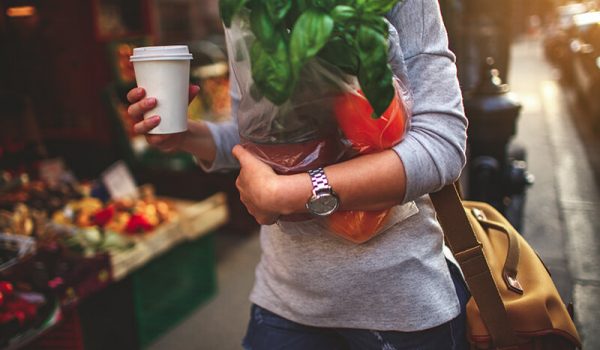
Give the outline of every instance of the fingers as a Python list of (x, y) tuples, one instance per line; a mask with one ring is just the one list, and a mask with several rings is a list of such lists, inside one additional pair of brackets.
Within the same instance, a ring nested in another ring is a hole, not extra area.
[(265, 180), (268, 175), (273, 172), (271, 168), (263, 163), (250, 152), (246, 150), (243, 146), (237, 145), (232, 149), (232, 154), (240, 163), (241, 168), (240, 173), (235, 182), (237, 188), (240, 194), (240, 200), (246, 207), (248, 211), (260, 225), (270, 225), (277, 221), (278, 214), (269, 209), (269, 205), (264, 201), (265, 195), (261, 182)]
[(136, 122), (142, 119), (144, 113), (150, 110), (156, 106), (157, 102), (155, 98), (145, 98), (130, 105), (127, 110), (128, 115)]
[(145, 95), (145, 90), (142, 88), (139, 87), (131, 89), (126, 95), (128, 102), (132, 103), (132, 104), (137, 102), (142, 99)]
[(190, 85), (189, 88), (189, 102), (191, 102), (198, 93), (200, 91), (200, 87), (197, 85)]
[(147, 133), (156, 127), (160, 122), (160, 117), (158, 116), (153, 116), (151, 117), (136, 123), (133, 128), (134, 132), (137, 134), (145, 134)]
[[(141, 120), (144, 114), (153, 108), (157, 106), (157, 101), (155, 97), (144, 98), (146, 95), (145, 89), (138, 87), (130, 90), (127, 94), (127, 99), (131, 104), (127, 110), (128, 115), (133, 119), (134, 123), (136, 123)], [(196, 85), (189, 85), (189, 101), (190, 103), (200, 90), (200, 87)]]

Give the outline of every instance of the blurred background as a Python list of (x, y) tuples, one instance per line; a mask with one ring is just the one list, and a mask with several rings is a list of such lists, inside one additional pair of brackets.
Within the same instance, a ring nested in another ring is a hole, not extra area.
[[(223, 122), (229, 115), (227, 52), (216, 0), (8, 0), (0, 2), (0, 225), (1, 243), (0, 294), (29, 310), (19, 317), (0, 304), (0, 347), (40, 349), (240, 349), (249, 313), (248, 298), (260, 252), (256, 224), (241, 205), (234, 184), (236, 173), (205, 174), (188, 154), (163, 154), (149, 148), (144, 139), (133, 135), (127, 115), (125, 93), (136, 84), (129, 58), (134, 46), (186, 44), (193, 54), (190, 81), (201, 86), (201, 91), (189, 107), (189, 118)], [(466, 198), (489, 202), (506, 215), (545, 261), (566, 304), (572, 304), (585, 349), (600, 349), (600, 305), (596, 300), (600, 292), (600, 191), (600, 1), (439, 0), (451, 46), (457, 58), (458, 73), (469, 124), (468, 163), (461, 180)], [(144, 200), (142, 204), (116, 201), (109, 178), (122, 178), (124, 171)], [(109, 244), (108, 231), (96, 228), (99, 210), (115, 218), (114, 209), (123, 210), (121, 230)], [(147, 217), (157, 219), (150, 229), (139, 223), (126, 233), (141, 204)], [(72, 229), (50, 235), (41, 228), (69, 219)], [(161, 221), (162, 200), (169, 202), (172, 220)], [(5, 282), (20, 293), (2, 290)], [(187, 233), (174, 239), (173, 230)]]

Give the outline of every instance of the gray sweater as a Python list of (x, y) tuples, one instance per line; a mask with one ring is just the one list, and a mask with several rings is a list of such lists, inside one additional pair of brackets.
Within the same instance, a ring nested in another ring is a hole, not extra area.
[[(447, 36), (437, 0), (405, 0), (386, 16), (390, 23), (390, 63), (395, 73), (408, 83), (413, 99), (411, 126), (404, 140), (394, 148), (404, 165), (407, 179), (407, 188), (401, 212), (394, 225), (364, 244), (357, 245), (337, 237), (317, 222), (281, 223), (261, 228), (262, 257), (256, 269), (256, 281), (250, 297), (252, 302), (293, 321), (313, 326), (361, 328), (379, 330), (415, 331), (437, 326), (459, 315), (459, 305), (443, 254), (443, 235), (427, 194), (455, 181), (465, 164), (466, 129), (467, 123), (462, 106), (462, 99), (456, 76), (455, 58), (448, 48)], [(207, 172), (239, 167), (230, 151), (239, 140), (236, 121), (237, 107), (241, 98), (236, 82), (232, 79), (233, 120), (225, 124), (208, 124), (218, 147), (216, 159)]]

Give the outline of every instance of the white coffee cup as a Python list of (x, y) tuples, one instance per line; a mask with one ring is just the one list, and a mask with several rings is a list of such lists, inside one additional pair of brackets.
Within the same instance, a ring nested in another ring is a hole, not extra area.
[(129, 60), (133, 63), (136, 78), (137, 86), (145, 89), (147, 97), (153, 97), (157, 99), (156, 107), (144, 114), (144, 119), (157, 114), (161, 117), (160, 124), (148, 133), (153, 134), (168, 134), (182, 132), (187, 130), (188, 87), (189, 89), (190, 61), (192, 57), (186, 45), (174, 45), (172, 46), (155, 46), (134, 48), (133, 53)]

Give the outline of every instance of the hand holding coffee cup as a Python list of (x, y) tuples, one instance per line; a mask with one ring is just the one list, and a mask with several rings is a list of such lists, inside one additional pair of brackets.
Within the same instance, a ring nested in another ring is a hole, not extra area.
[[(127, 110), (128, 114), (132, 121), (134, 132), (139, 135), (144, 135), (148, 144), (162, 151), (167, 152), (181, 150), (181, 143), (184, 137), (187, 132), (171, 134), (154, 134), (148, 133), (153, 129), (160, 124), (161, 118), (159, 115), (148, 114), (151, 110), (155, 108), (157, 103), (157, 99), (153, 97), (146, 97), (146, 92), (142, 87), (137, 87), (130, 90), (127, 94), (127, 99), (131, 104)], [(196, 85), (190, 85), (188, 89), (188, 102), (192, 101), (194, 97), (198, 94), (200, 87)], [(197, 122), (188, 120), (188, 124)], [(148, 118), (144, 118), (145, 114), (150, 115)]]
[(192, 57), (187, 47), (182, 45), (173, 46), (159, 46), (135, 48), (130, 59), (133, 64), (138, 88), (130, 91), (127, 96), (129, 101), (133, 103), (128, 110), (129, 114), (134, 118), (143, 113), (144, 122), (136, 124), (135, 128), (137, 133), (160, 134), (172, 134), (184, 132), (188, 129), (187, 120), (187, 113), (189, 90), (190, 61)]

